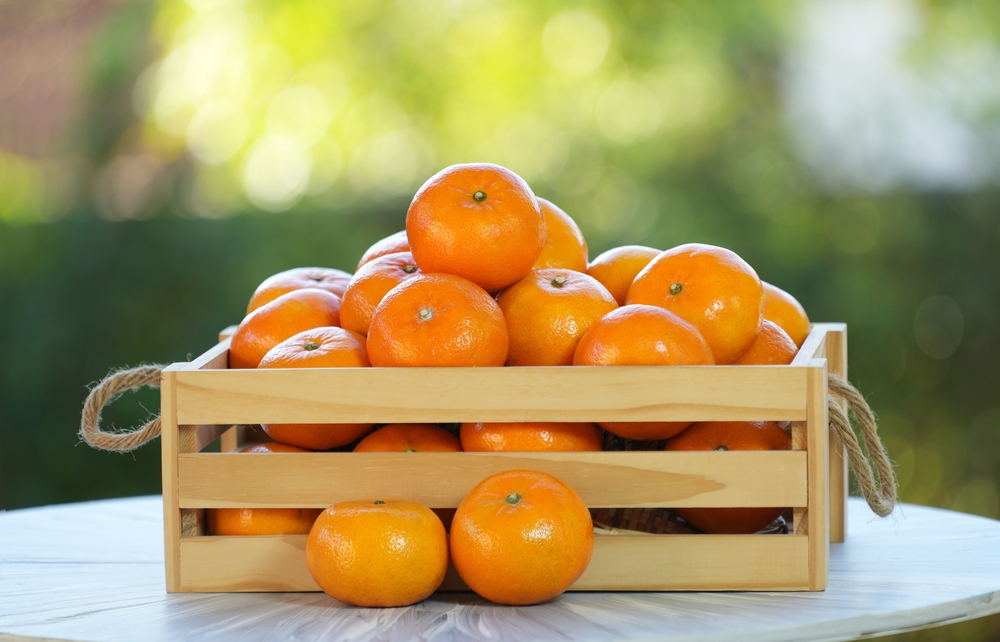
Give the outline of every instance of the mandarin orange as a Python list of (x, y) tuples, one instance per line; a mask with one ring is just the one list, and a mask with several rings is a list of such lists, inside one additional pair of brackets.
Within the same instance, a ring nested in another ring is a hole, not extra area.
[[(370, 367), (365, 346), (365, 339), (361, 335), (339, 327), (320, 327), (301, 332), (278, 344), (265, 355), (258, 367), (262, 369), (271, 368), (346, 367)], [(326, 424), (272, 424), (262, 425), (265, 432), (275, 441), (314, 450), (323, 450), (349, 444), (365, 434), (374, 426), (370, 423)]]
[(801, 347), (810, 331), (810, 321), (803, 306), (789, 293), (767, 282), (763, 282), (765, 302), (764, 318), (774, 322), (783, 329), (797, 346)]
[[(209, 533), (213, 535), (274, 535), (307, 534), (320, 513), (320, 509), (247, 508), (241, 509), (207, 509)], [(279, 443), (264, 443), (245, 448), (239, 452), (261, 454), (271, 453), (310, 452), (304, 449)]]
[[(667, 441), (665, 451), (790, 450), (792, 438), (774, 422), (699, 422), (692, 425), (682, 433)], [(754, 533), (768, 526), (781, 514), (783, 508), (675, 508), (676, 512), (685, 520), (703, 532), (717, 534), (745, 534)]]
[(463, 450), (469, 452), (530, 452), (601, 451), (603, 443), (601, 431), (597, 424), (585, 422), (546, 422), (494, 422), (462, 423), (460, 430), (460, 437)]
[(408, 252), (410, 248), (407, 236), (406, 231), (402, 230), (378, 241), (365, 251), (360, 260), (357, 267), (358, 270), (367, 263), (379, 257), (401, 252)]
[(369, 358), (374, 366), (502, 366), (508, 354), (508, 334), (503, 315), (496, 301), (482, 288), (463, 278), (448, 274), (423, 274), (416, 276), (393, 288), (378, 305), (372, 319), (367, 340)]
[(497, 300), (506, 322), (510, 340), (510, 349), (506, 363), (511, 366), (572, 365), (574, 351), (581, 336), (601, 317), (619, 306), (613, 297), (598, 281), (583, 273), (557, 267), (532, 271), (526, 276), (500, 293)]
[(397, 500), (365, 500), (337, 503), (322, 512), (311, 529), (306, 544), (306, 560), (310, 574), (323, 591), (332, 597), (347, 604), (366, 607), (394, 607), (414, 604), (431, 595), (443, 582), (448, 564), (448, 539), (440, 519), (428, 508), (416, 502)]
[(657, 305), (673, 312), (696, 327), (709, 345), (718, 364), (730, 364), (735, 362), (756, 338), (763, 320), (764, 300), (762, 283), (753, 268), (735, 253), (727, 249), (715, 246), (692, 243), (673, 248), (662, 253), (652, 260), (636, 277), (628, 292), (627, 303)]
[(562, 593), (580, 577), (591, 560), (594, 543), (593, 523), (588, 508), (576, 491), (554, 476), (539, 471), (511, 470), (494, 475), (484, 480), (468, 493), (457, 508), (452, 525), (450, 540), (452, 560), (457, 572), (470, 588), (484, 598), (503, 604), (526, 605), (544, 602)]
[(256, 368), (266, 353), (278, 344), (300, 332), (314, 328), (339, 325), (340, 298), (326, 290), (311, 288), (304, 288), (291, 291), (260, 307), (245, 317), (232, 336), (229, 353), (229, 368)]
[(498, 291), (523, 277), (532, 267), (546, 242), (545, 220), (534, 195), (525, 181), (508, 169), (493, 164), (477, 163), (450, 166), (429, 179), (416, 193), (407, 213), (406, 230), (412, 254), (425, 273), (445, 273), (464, 277), (490, 292)]
[(367, 334), (375, 309), (387, 293), (395, 286), (420, 273), (419, 269), (409, 252), (400, 252), (378, 257), (364, 264), (352, 278), (343, 296), (340, 314), (341, 327), (348, 329), (363, 335)]
[(545, 218), (546, 238), (544, 247), (533, 265), (533, 269), (562, 268), (583, 272), (587, 271), (588, 251), (586, 240), (576, 223), (567, 213), (551, 202), (540, 197), (536, 199)]
[(757, 338), (735, 364), (738, 365), (788, 365), (793, 361), (798, 349), (796, 345), (784, 330), (772, 321), (765, 319)]
[[(696, 328), (673, 313), (660, 307), (636, 304), (623, 306), (599, 319), (580, 340), (574, 355), (573, 365), (714, 365), (714, 357), (707, 343)], [(603, 428), (621, 437), (638, 440), (658, 440), (672, 437), (689, 426), (691, 422), (599, 422)]]
[(247, 314), (290, 291), (306, 288), (315, 288), (327, 290), (341, 298), (352, 275), (344, 271), (331, 268), (315, 267), (293, 268), (273, 275), (260, 284), (252, 296), (247, 308)]
[(637, 274), (654, 258), (662, 252), (651, 247), (636, 245), (628, 245), (610, 249), (596, 257), (587, 267), (586, 272), (604, 285), (615, 298), (619, 305), (625, 305), (628, 291)]
[(459, 452), (463, 450), (462, 446), (458, 438), (450, 432), (437, 426), (430, 424), (412, 423), (414, 424), (389, 424), (378, 429), (360, 441), (354, 448), (354, 452)]

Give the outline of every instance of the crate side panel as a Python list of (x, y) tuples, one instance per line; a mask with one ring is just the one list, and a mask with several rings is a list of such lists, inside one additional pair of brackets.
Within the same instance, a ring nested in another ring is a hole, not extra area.
[(783, 366), (733, 366), (687, 367), (624, 366), (618, 367), (434, 368), (349, 368), (194, 371), (177, 372), (178, 423), (195, 424), (514, 421), (553, 421), (754, 420), (804, 420), (806, 403), (806, 368)]
[(805, 590), (809, 585), (807, 537), (794, 535), (636, 535), (595, 537), (594, 555), (590, 565), (570, 590), (685, 590)]
[[(574, 591), (630, 590), (634, 591), (695, 590), (804, 590), (808, 582), (806, 537), (802, 536), (766, 535), (732, 536), (697, 535), (693, 536), (652, 535), (634, 536), (600, 536), (595, 536), (594, 555), (586, 571), (569, 590)], [(299, 592), (320, 590), (308, 571), (305, 559), (306, 535), (253, 537), (208, 537), (186, 538), (181, 541), (181, 590), (191, 592)], [(468, 588), (450, 567), (441, 590), (464, 590)]]
[(324, 508), (338, 502), (362, 498), (409, 499), (437, 508), (456, 507), (466, 493), (487, 476), (507, 470), (540, 470), (557, 476), (576, 490), (590, 507), (633, 507), (682, 506), (695, 507), (758, 506), (803, 507), (807, 500), (807, 454), (803, 451), (662, 452), (658, 451), (632, 451), (628, 452), (552, 453), (290, 453), (265, 454), (207, 453), (178, 456), (180, 500), (182, 506), (199, 508), (250, 507)]

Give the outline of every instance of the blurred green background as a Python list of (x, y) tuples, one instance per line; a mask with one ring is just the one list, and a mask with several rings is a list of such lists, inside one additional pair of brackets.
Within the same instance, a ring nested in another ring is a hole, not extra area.
[[(996, 330), (1000, 316), (1000, 4), (985, 1), (605, 2), (454, 1), (331, 3), (321, 0), (163, 0), (145, 3), (70, 0), (0, 5), (0, 496), (5, 509), (160, 491), (159, 447), (155, 442), (127, 456), (97, 452), (77, 442), (79, 412), (88, 387), (114, 367), (185, 360), (209, 348), (219, 329), (239, 321), (254, 287), (271, 273), (296, 266), (319, 265), (351, 270), (370, 243), (402, 228), (409, 199), (425, 178), (452, 162), (490, 161), (509, 166), (578, 220), (594, 256), (615, 245), (638, 243), (663, 248), (694, 241), (724, 245), (746, 258), (761, 276), (798, 296), (813, 320), (848, 322), (851, 379), (869, 398), (898, 470), (901, 499), (1000, 518), (1000, 344)], [(105, 413), (120, 428), (137, 424), (159, 409), (155, 391), (127, 396)]]

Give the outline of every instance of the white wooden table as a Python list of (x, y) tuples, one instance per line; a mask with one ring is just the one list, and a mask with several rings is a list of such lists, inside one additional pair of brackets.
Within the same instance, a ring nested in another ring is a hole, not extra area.
[(162, 503), (157, 496), (19, 510), (0, 514), (0, 642), (25, 638), (104, 641), (337, 639), (540, 640), (664, 639), (669, 640), (838, 640), (943, 624), (1000, 612), (1000, 522), (947, 511), (905, 504), (888, 520), (877, 520), (859, 500), (850, 500), (848, 543), (831, 546), (830, 588), (820, 593), (572, 593), (533, 607), (501, 607), (467, 594), (439, 594), (415, 606), (395, 609), (361, 609), (344, 606), (322, 594), (166, 594), (162, 542)]

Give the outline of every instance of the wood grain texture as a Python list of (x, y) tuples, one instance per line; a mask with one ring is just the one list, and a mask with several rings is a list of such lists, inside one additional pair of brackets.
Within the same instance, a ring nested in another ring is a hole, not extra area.
[(829, 436), (827, 390), (827, 363), (825, 359), (815, 359), (810, 362), (809, 377), (809, 405), (806, 426), (808, 465), (808, 497), (806, 518), (809, 541), (809, 587), (812, 591), (826, 589), (828, 579), (829, 539), (829, 463), (828, 452)]
[(496, 641), (664, 639), (679, 642), (786, 642), (806, 640), (845, 640), (952, 622), (1000, 612), (1000, 522), (904, 503), (890, 519), (877, 519), (860, 499), (850, 498), (847, 542), (831, 546), (829, 589), (824, 592), (778, 593), (567, 593), (547, 603), (530, 607), (499, 607), (467, 593), (442, 593), (411, 607), (398, 609), (358, 609), (341, 604), (321, 593), (168, 594), (164, 590), (163, 523), (160, 497), (147, 497), (38, 508), (0, 513), (0, 635), (108, 642), (132, 641), (251, 642), (285, 639), (417, 640), (459, 642), (487, 639)]
[(180, 559), (179, 544), (182, 528), (177, 488), (178, 473), (179, 431), (176, 416), (175, 385), (173, 366), (169, 366), (162, 372), (160, 389), (161, 403), (161, 456), (163, 507), (163, 519), (166, 574), (166, 589), (172, 592), (180, 590)]
[(180, 424), (379, 422), (545, 421), (758, 420), (805, 420), (806, 368), (785, 366), (576, 367), (466, 368), (348, 368), (191, 371), (181, 366), (176, 373), (177, 417)]
[(626, 452), (494, 453), (279, 453), (263, 455), (211, 453), (180, 455), (178, 462), (179, 506), (189, 508), (253, 507), (324, 508), (337, 502), (362, 498), (385, 499), (408, 499), (438, 508), (455, 507), (474, 486), (493, 473), (521, 469), (538, 470), (555, 475), (575, 489), (590, 507), (696, 506), (701, 507), (754, 506), (804, 506), (806, 502), (806, 453), (785, 451), (678, 452), (634, 451)]
[[(574, 591), (614, 590), (649, 591), (706, 590), (717, 591), (748, 590), (807, 590), (809, 579), (807, 538), (793, 535), (711, 535), (651, 535), (631, 536), (597, 535), (592, 559), (586, 571), (569, 590)], [(305, 563), (306, 535), (257, 537), (214, 537), (186, 538), (181, 541), (182, 590), (200, 592), (285, 592), (318, 591)], [(446, 591), (469, 590), (452, 568), (440, 590)], [(749, 574), (743, 571), (749, 564), (760, 571)]]
[[(829, 460), (830, 542), (835, 543), (843, 542), (846, 535), (846, 504), (849, 493), (849, 482), (848, 463), (845, 447), (839, 435), (834, 431), (830, 431), (829, 452)], [(827, 333), (826, 342), (826, 357), (828, 361), (828, 371), (848, 381), (847, 356), (847, 331), (846, 324), (825, 324)], [(841, 400), (842, 407), (847, 405)]]

